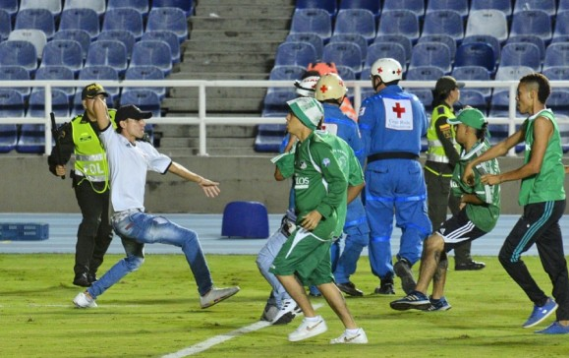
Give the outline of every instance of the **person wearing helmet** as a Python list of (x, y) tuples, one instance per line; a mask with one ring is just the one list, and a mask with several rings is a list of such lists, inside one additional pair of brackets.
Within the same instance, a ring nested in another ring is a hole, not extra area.
[[(380, 286), (375, 289), (376, 294), (394, 294), (393, 283), (394, 273), (401, 278), (403, 290), (408, 294), (416, 287), (411, 268), (420, 258), (423, 240), (431, 233), (432, 227), (426, 211), (426, 190), (423, 172), (419, 159), (421, 148), (421, 137), (426, 134), (428, 124), (423, 105), (417, 97), (405, 91), (398, 84), (402, 78), (403, 70), (399, 62), (391, 58), (381, 58), (374, 62), (371, 68), (371, 83), (376, 93), (363, 101), (359, 116), (359, 126), (364, 143), (367, 158), (365, 199), (367, 216), (371, 231), (369, 250), (372, 273), (380, 278)], [(396, 224), (402, 231), (400, 246), (396, 263), (392, 266), (390, 241), (392, 233), (394, 213), (396, 220)]]
[(316, 84), (320, 78), (320, 74), (315, 71), (308, 71), (304, 73), (301, 79), (295, 81), (294, 85), (296, 89), (296, 94), (300, 97), (314, 97), (315, 93)]
[[(344, 235), (332, 245), (332, 266), (336, 284), (341, 291), (352, 296), (363, 296), (363, 292), (356, 288), (355, 284), (350, 281), (350, 277), (356, 270), (357, 262), (363, 249), (369, 243), (369, 228), (361, 197), (356, 197), (348, 206), (347, 218), (343, 229)], [(346, 141), (350, 145), (363, 168), (365, 159), (363, 155), (363, 143), (356, 123), (339, 109), (347, 93), (347, 88), (339, 75), (330, 73), (321, 77), (316, 85), (315, 98), (322, 103), (324, 110), (324, 120), (322, 128), (329, 132), (338, 136)], [(340, 253), (340, 249), (343, 245), (344, 249)]]

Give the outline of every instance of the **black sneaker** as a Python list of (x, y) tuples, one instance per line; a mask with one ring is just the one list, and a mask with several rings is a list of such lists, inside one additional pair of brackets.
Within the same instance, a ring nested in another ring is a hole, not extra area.
[(351, 296), (359, 297), (363, 296), (363, 292), (360, 290), (356, 288), (355, 284), (350, 281), (347, 281), (349, 282), (336, 284), (339, 289), (343, 292)]
[(485, 263), (482, 262), (471, 261), (467, 262), (459, 263), (455, 264), (455, 271), (463, 271), (480, 270), (484, 268), (485, 268)]
[(401, 279), (402, 283), (402, 288), (405, 293), (409, 294), (415, 290), (416, 284), (415, 280), (414, 280), (412, 271), (409, 264), (406, 260), (400, 260), (395, 263), (393, 268), (396, 275)]
[(374, 291), (375, 294), (388, 295), (395, 295), (395, 293), (392, 282), (382, 282), (379, 287), (377, 287)]
[(91, 282), (89, 280), (87, 273), (82, 273), (84, 274), (76, 275), (73, 281), (73, 284), (77, 286), (84, 287), (89, 287), (91, 286)]

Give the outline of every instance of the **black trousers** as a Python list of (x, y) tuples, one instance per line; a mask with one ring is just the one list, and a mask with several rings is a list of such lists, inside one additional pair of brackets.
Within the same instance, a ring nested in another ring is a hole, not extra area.
[(110, 198), (110, 190), (107, 190), (103, 193), (97, 193), (93, 188), (100, 192), (104, 187), (105, 183), (95, 182), (90, 182), (77, 177), (74, 180), (74, 186), (76, 198), (82, 214), (82, 221), (78, 229), (76, 248), (74, 272), (76, 276), (86, 274), (94, 276), (103, 261), (103, 258), (111, 242), (113, 235), (112, 228), (110, 222), (109, 204)]
[[(439, 229), (442, 223), (446, 221), (447, 217), (447, 206), (450, 210), (453, 216), (459, 212), (459, 199), (450, 194), (450, 184), (451, 178), (437, 175), (426, 169), (424, 171), (428, 197), (428, 215), (433, 227), (433, 232)], [(458, 246), (454, 249), (455, 257), (455, 264), (471, 262), (471, 240)]]
[(553, 290), (552, 294), (559, 306), (556, 312), (558, 320), (569, 320), (569, 281), (567, 265), (564, 254), (562, 238), (559, 221), (563, 214), (566, 204), (565, 200), (561, 200), (525, 205), (522, 216), (516, 224), (506, 239), (499, 253), (499, 259), (502, 265), (513, 280), (519, 285), (534, 304), (541, 306), (546, 302), (547, 296), (534, 280), (521, 258), (521, 254), (525, 252), (535, 243), (537, 247), (541, 262), (553, 285)]

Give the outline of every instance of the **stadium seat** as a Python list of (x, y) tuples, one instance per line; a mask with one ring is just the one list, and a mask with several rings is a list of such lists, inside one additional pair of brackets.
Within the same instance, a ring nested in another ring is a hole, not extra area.
[(533, 35), (519, 35), (515, 36), (510, 36), (506, 43), (532, 43), (536, 45), (538, 47), (540, 55), (540, 59), (543, 61), (545, 54), (545, 45), (543, 41), (540, 37)]
[(407, 71), (405, 79), (409, 81), (437, 81), (440, 77), (444, 76), (444, 72), (440, 68), (432, 66), (423, 66), (419, 67), (411, 68)]
[(539, 72), (541, 71), (541, 58), (539, 48), (535, 44), (527, 42), (522, 43), (511, 43), (507, 44), (502, 48), (500, 66), (524, 66), (531, 67), (534, 71)]
[(419, 38), (418, 43), (425, 42), (437, 42), (446, 44), (450, 50), (451, 60), (454, 61), (456, 54), (457, 46), (457, 42), (454, 38), (449, 35), (442, 34), (434, 35), (423, 35)]
[[(530, 67), (524, 66), (508, 66), (500, 65), (496, 72), (495, 80), (500, 81), (518, 81), (522, 77), (528, 74), (536, 72)], [(495, 92), (499, 89), (495, 89), (494, 92)]]
[(41, 124), (22, 124), (20, 134), (17, 142), (16, 147), (17, 152), (21, 153), (32, 154), (43, 154), (45, 150), (45, 125)]
[[(129, 67), (126, 72), (125, 76), (125, 80), (129, 80), (144, 81), (149, 86), (151, 85), (153, 80), (162, 80), (165, 78), (163, 73), (161, 69), (155, 66), (136, 66), (134, 67)], [(155, 92), (159, 96), (160, 100), (164, 99), (166, 95), (166, 91), (165, 87), (147, 87), (149, 88), (144, 88)], [(124, 87), (122, 92), (123, 94), (130, 91), (140, 89), (140, 87)]]
[(445, 74), (449, 74), (451, 71), (451, 62), (450, 51), (447, 45), (442, 43), (430, 42), (426, 42), (422, 43), (419, 43), (415, 45), (412, 51), (412, 56), (410, 61), (409, 68), (421, 66), (432, 66), (441, 68)]
[(19, 118), (24, 117), (25, 113), (25, 100), (21, 93), (14, 89), (4, 88), (0, 88), (0, 123), (2, 118)]
[(131, 61), (129, 67), (142, 66), (156, 66), (163, 72), (165, 77), (169, 75), (172, 70), (172, 66), (170, 46), (166, 42), (159, 40), (141, 40), (134, 44)]
[(19, 29), (11, 32), (8, 37), (8, 40), (11, 41), (17, 40), (18, 41), (27, 41), (33, 44), (36, 50), (37, 55), (39, 60), (43, 54), (43, 50), (47, 42), (46, 34), (43, 31), (35, 29)]
[(83, 56), (81, 44), (79, 42), (72, 40), (54, 40), (47, 43), (44, 49), (42, 58), (41, 67), (50, 66), (65, 66), (72, 70), (77, 75), (83, 66)]
[(491, 145), (494, 145), (502, 141), (508, 137), (509, 135), (509, 126), (506, 124), (495, 124), (489, 123), (487, 128), (489, 135), (489, 139), (488, 139)]
[(54, 35), (53, 40), (73, 40), (78, 42), (81, 46), (83, 58), (84, 59), (86, 58), (88, 49), (90, 45), (91, 41), (90, 36), (88, 32), (84, 30), (74, 29), (66, 30), (57, 31)]
[(188, 36), (188, 29), (187, 18), (183, 10), (178, 8), (158, 7), (160, 8), (153, 7), (149, 13), (146, 27), (146, 31), (160, 31), (165, 30), (174, 32), (178, 38), (180, 44), (186, 40)]
[(425, 13), (425, 5), (426, 1), (408, 0), (384, 0), (384, 3), (382, 17), (386, 11), (399, 10), (408, 10), (413, 12), (418, 18), (422, 18)]
[[(32, 91), (30, 96), (28, 108), (27, 117), (38, 117), (45, 118), (49, 114), (45, 105), (45, 90), (43, 89)], [(52, 111), (56, 117), (64, 118), (69, 117), (70, 109), (70, 102), (66, 93), (53, 87), (51, 91)]]
[(553, 43), (548, 46), (546, 50), (545, 55), (543, 66), (544, 70), (551, 67), (556, 66), (566, 66), (569, 62), (569, 43), (559, 42), (561, 43)]
[(555, 88), (551, 93), (547, 100), (547, 107), (552, 109), (555, 114), (561, 114), (559, 115), (569, 116), (569, 89)]
[[(4, 66), (0, 66), (0, 81), (11, 81), (16, 82), (21, 80), (25, 81), (30, 80), (30, 74), (26, 68), (22, 66), (16, 65), (8, 65)], [(29, 87), (17, 87), (15, 86), (11, 88), (21, 94), (26, 101), (31, 91)]]
[[(84, 110), (82, 102), (81, 91), (82, 88), (77, 88), (77, 90), (72, 103), (71, 108), (71, 112), (70, 116), (73, 117), (84, 113)], [(116, 108), (115, 103), (116, 102), (112, 100), (112, 96), (106, 97), (106, 101), (108, 108)]]
[(19, 11), (26, 9), (45, 9), (49, 11), (52, 15), (54, 19), (57, 19), (60, 15), (62, 11), (62, 0), (20, 0), (20, 4)]
[(147, 16), (150, 8), (150, 0), (107, 0), (107, 11), (112, 9), (121, 8), (130, 8), (134, 9), (141, 14), (143, 18)]
[(468, 16), (469, 12), (469, 0), (429, 0), (426, 8), (425, 17), (429, 13), (434, 11), (445, 10), (451, 10), (456, 11), (460, 15), (463, 20)]
[(379, 17), (382, 11), (381, 0), (341, 0), (339, 10), (352, 9), (364, 9), (369, 10), (373, 14), (376, 21)]
[(565, 65), (561, 66), (557, 66), (545, 67), (544, 68), (542, 72), (549, 80), (569, 80), (569, 65)]
[(278, 46), (275, 61), (275, 65), (279, 66), (286, 65), (297, 65), (305, 67), (310, 63), (317, 61), (316, 51), (314, 47), (310, 43), (306, 42), (284, 42)]
[[(78, 79), (81, 80), (91, 80), (95, 82), (103, 80), (118, 81), (119, 79), (119, 75), (117, 70), (111, 66), (97, 65), (99, 66), (89, 66), (84, 68), (80, 71)], [(118, 98), (120, 90), (118, 87), (113, 87), (105, 86), (106, 91), (110, 96), (112, 103)], [(78, 93), (82, 90), (78, 88)], [(83, 110), (81, 106), (81, 112)]]
[[(66, 66), (62, 65), (50, 65), (48, 66), (40, 66), (36, 72), (35, 76), (35, 80), (58, 80), (67, 81), (71, 84), (75, 79), (75, 75), (73, 70)], [(63, 92), (67, 95), (69, 101), (71, 101), (75, 93), (75, 87), (52, 87)], [(35, 91), (42, 90), (44, 88), (37, 87), (32, 90), (32, 96)]]
[(130, 8), (116, 8), (107, 10), (104, 16), (102, 31), (117, 30), (123, 30), (131, 32), (137, 41), (141, 38), (144, 31), (142, 15), (137, 10)]
[(325, 62), (332, 62), (337, 65), (346, 66), (352, 68), (358, 75), (362, 69), (362, 62), (363, 62), (360, 48), (357, 44), (350, 42), (331, 42), (324, 47), (322, 59)]
[[(562, 11), (560, 9), (556, 17), (555, 25), (552, 37), (552, 41), (555, 41), (556, 39), (564, 37), (566, 40), (569, 35), (569, 9)], [(568, 7), (569, 5), (569, 1), (567, 1)]]
[(0, 43), (0, 66), (21, 66), (25, 68), (32, 77), (38, 67), (38, 63), (36, 50), (33, 44), (27, 41), (7, 41)]
[(335, 42), (351, 42), (357, 44), (360, 50), (363, 61), (367, 57), (367, 53), (368, 41), (361, 35), (357, 33), (353, 33), (339, 34), (334, 33), (330, 40), (330, 43)]
[(405, 73), (406, 65), (409, 59), (406, 56), (404, 47), (398, 43), (392, 42), (375, 42), (369, 46), (367, 50), (367, 56), (365, 62), (364, 67), (368, 68), (372, 66), (375, 61), (381, 58), (392, 58), (398, 61), (401, 65)]
[(288, 107), (286, 104), (286, 102), (293, 99), (297, 97), (296, 92), (294, 88), (270, 88), (264, 98), (263, 102), (263, 106), (262, 117), (270, 117), (281, 116), (284, 118), (288, 112)]
[[(496, 88), (493, 92), (490, 107), (490, 116), (495, 117), (508, 117), (509, 105), (509, 89), (505, 88)], [(496, 72), (495, 80), (500, 81), (519, 81), (519, 79), (527, 74), (536, 72), (532, 68), (525, 66), (506, 66), (500, 65)]]
[(95, 10), (88, 8), (68, 8), (66, 1), (66, 6), (61, 16), (59, 28), (59, 31), (66, 30), (83, 30), (88, 33), (92, 41), (96, 39), (99, 35), (100, 30), (99, 17)]
[(234, 201), (229, 203), (225, 206), (223, 214), (221, 235), (229, 237), (258, 238), (269, 238), (269, 226), (268, 213), (265, 205), (259, 202), (247, 201)]
[(20, 10), (16, 16), (16, 20), (15, 24), (14, 29), (35, 29), (40, 30), (44, 32), (48, 41), (52, 39), (55, 31), (55, 22), (54, 18), (49, 10), (43, 9), (23, 9), (25, 10)]
[(488, 101), (483, 94), (478, 91), (474, 89), (467, 88), (463, 88), (460, 92), (460, 102), (464, 105), (468, 105), (477, 109), (481, 111), (486, 115), (488, 111)]
[(362, 35), (370, 44), (376, 36), (376, 24), (374, 15), (371, 11), (363, 9), (346, 9), (338, 12), (335, 23), (333, 35), (346, 34), (351, 34), (353, 33)]
[(292, 18), (292, 22), (290, 30), (290, 34), (305, 33), (314, 33), (321, 37), (326, 44), (332, 34), (332, 22), (327, 11), (322, 9), (296, 9)]
[(262, 124), (257, 126), (257, 133), (254, 145), (254, 150), (257, 152), (269, 152), (278, 153), (280, 149), (283, 138), (285, 132), (286, 134), (286, 129), (284, 125), (272, 124)]
[(99, 34), (98, 41), (103, 40), (111, 40), (118, 41), (124, 44), (126, 49), (127, 54), (127, 58), (130, 59), (132, 54), (132, 50), (136, 41), (134, 36), (131, 32), (123, 30), (107, 30), (109, 31), (104, 31)]
[(511, 27), (510, 36), (525, 35), (534, 35), (540, 37), (546, 45), (551, 41), (552, 35), (552, 21), (550, 16), (543, 10), (523, 10), (513, 14)]
[[(433, 93), (431, 89), (417, 88), (408, 88), (407, 90), (411, 93), (418, 97), (418, 98), (423, 105), (425, 109), (426, 113), (430, 115), (433, 109), (432, 103), (433, 101)], [(423, 152), (426, 149), (422, 149)]]
[(3, 9), (0, 8), (0, 42), (6, 40), (9, 36), (12, 30), (12, 25), (9, 13)]
[(461, 42), (464, 36), (464, 30), (462, 17), (457, 11), (451, 10), (437, 10), (435, 11), (427, 12), (425, 16), (422, 32), (422, 36), (431, 35), (447, 35), (452, 37), (457, 43)]
[(480, 42), (473, 42), (471, 43), (464, 43), (458, 47), (456, 54), (454, 66), (456, 67), (469, 66), (480, 66), (485, 68), (490, 74), (494, 74), (496, 61), (494, 51), (489, 44)]
[(501, 52), (501, 44), (499, 40), (495, 37), (490, 35), (472, 35), (470, 36), (466, 36), (463, 40), (462, 45), (472, 43), (484, 43), (491, 46), (493, 50), (496, 63), (499, 61)]
[[(503, 90), (493, 92), (491, 99), (489, 115), (491, 117), (509, 117), (509, 90)], [(522, 117), (522, 115), (516, 111), (515, 117)]]
[[(486, 67), (478, 66), (463, 66), (459, 67), (455, 66), (452, 72), (452, 76), (458, 81), (491, 81), (491, 77), (489, 72)], [(468, 87), (461, 90), (461, 96), (466, 91), (472, 92), (473, 91), (479, 92), (485, 99), (489, 99), (492, 91), (491, 87), (479, 88)]]
[(335, 17), (338, 10), (337, 1), (321, 0), (296, 0), (296, 9), (318, 9), (325, 10), (329, 16), (331, 18)]
[(409, 38), (414, 45), (416, 43), (420, 35), (419, 18), (415, 13), (409, 10), (395, 10), (385, 11), (385, 8), (379, 21), (378, 31), (378, 35), (391, 35), (396, 34), (405, 36)]
[(557, 9), (557, 0), (516, 0), (513, 9), (513, 16), (515, 17), (517, 13), (528, 10), (533, 10), (538, 9), (544, 11), (548, 16), (552, 17), (556, 15)]
[(357, 76), (355, 71), (350, 67), (341, 65), (337, 65), (336, 67), (338, 72), (338, 75), (345, 81), (351, 81), (356, 80)]
[(85, 63), (85, 67), (94, 66), (110, 66), (116, 69), (120, 76), (124, 75), (128, 65), (126, 46), (121, 42), (117, 40), (98, 40), (91, 43), (87, 54), (87, 58)]
[(300, 79), (305, 72), (306, 72), (306, 68), (301, 66), (291, 65), (287, 65), (283, 66), (274, 66), (271, 71), (269, 75), (269, 80), (293, 80)]
[(307, 42), (313, 45), (316, 51), (316, 57), (321, 59), (324, 45), (321, 37), (315, 33), (295, 33), (287, 35), (285, 42)]
[(508, 29), (508, 21), (505, 14), (502, 11), (493, 9), (486, 10), (479, 10), (471, 11), (467, 21), (467, 24), (465, 32), (465, 37), (483, 35), (489, 35), (495, 37), (502, 45), (507, 39), (509, 34)]
[(1, 9), (9, 14), (11, 20), (14, 20), (19, 8), (19, 0), (0, 0), (0, 9)]
[(180, 9), (184, 11), (186, 17), (193, 15), (194, 10), (195, 6), (194, 4), (194, 0), (152, 0), (152, 8), (167, 7), (175, 7)]
[(403, 46), (405, 50), (405, 56), (408, 62), (410, 60), (411, 56), (412, 48), (412, 44), (411, 40), (407, 37), (403, 35), (395, 34), (386, 34), (384, 35), (378, 35), (374, 41), (375, 42), (392, 42), (397, 43)]
[[(18, 129), (16, 124), (2, 124), (0, 127), (0, 153), (8, 153), (16, 148), (17, 143), (18, 139)], [(2, 94), (0, 92), (0, 103), (2, 103), (2, 97), (1, 99)], [(4, 116), (1, 113), (2, 110), (0, 108), (0, 117)]]
[(134, 89), (122, 94), (120, 98), (120, 105), (128, 105), (132, 104), (135, 105), (144, 111), (148, 111), (152, 112), (153, 118), (157, 118), (161, 117), (161, 102), (158, 94), (151, 90), (147, 89)]
[(180, 43), (179, 43), (177, 35), (174, 32), (166, 30), (159, 30), (157, 31), (148, 31), (143, 34), (141, 40), (160, 40), (165, 42), (169, 45), (171, 52), (171, 62), (174, 64), (179, 63), (181, 59)]
[(471, 2), (470, 11), (485, 10), (498, 10), (502, 12), (509, 20), (511, 17), (513, 9), (512, 5), (513, 1), (511, 0), (476, 0)]
[(106, 0), (91, 0), (87, 1), (83, 0), (65, 0), (64, 11), (68, 9), (83, 9), (88, 8), (86, 9), (93, 10), (101, 20), (106, 11)]

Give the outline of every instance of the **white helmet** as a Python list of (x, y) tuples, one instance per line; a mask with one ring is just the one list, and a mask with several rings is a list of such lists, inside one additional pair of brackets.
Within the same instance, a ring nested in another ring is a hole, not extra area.
[(387, 83), (398, 80), (402, 80), (402, 76), (403, 72), (401, 64), (397, 60), (390, 58), (381, 58), (374, 62), (371, 68), (371, 75), (380, 77), (383, 83)]
[(296, 88), (296, 95), (303, 97), (314, 97), (316, 83), (317, 83), (320, 77), (318, 76), (309, 76), (300, 80), (296, 80), (294, 85)]
[(339, 75), (332, 73), (328, 73), (321, 77), (316, 85), (316, 89), (315, 98), (319, 101), (323, 101), (331, 99), (336, 100), (341, 99), (345, 96), (347, 92), (347, 88), (344, 82)]

